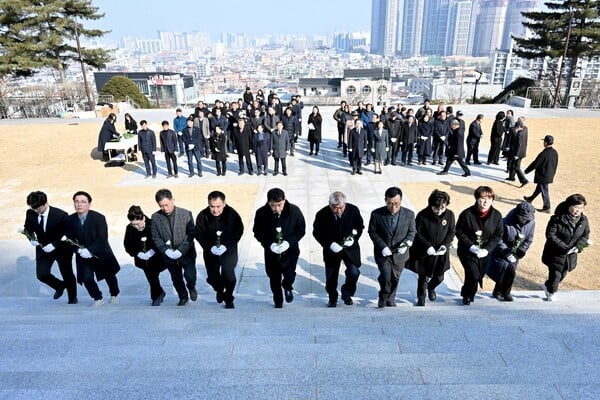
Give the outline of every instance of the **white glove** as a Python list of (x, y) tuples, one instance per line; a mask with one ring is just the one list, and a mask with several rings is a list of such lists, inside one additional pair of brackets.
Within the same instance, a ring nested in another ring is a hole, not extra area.
[(447, 250), (446, 246), (442, 245), (441, 245), (436, 253), (436, 255), (442, 255), (446, 254)]
[(349, 238), (344, 242), (343, 246), (345, 247), (349, 247), (353, 246), (354, 242), (354, 238), (351, 237)]
[(400, 247), (399, 247), (397, 251), (398, 251), (399, 254), (405, 254), (407, 252), (408, 248), (407, 246), (402, 246)]
[(39, 242), (36, 240), (30, 240), (31, 245), (35, 247), (39, 245)]
[(348, 149), (348, 152), (352, 152), (353, 150), (352, 149)]
[(169, 258), (173, 258), (172, 257), (173, 250), (169, 248), (169, 249), (166, 250), (164, 254)]
[(156, 155), (156, 151), (152, 151), (152, 154), (155, 155)]
[(282, 253), (288, 250), (290, 246), (289, 242), (284, 240), (279, 246), (280, 252)]
[(397, 138), (392, 138), (390, 139), (392, 143), (395, 143), (397, 140)]
[(88, 249), (84, 248), (80, 248), (78, 251), (78, 253), (82, 258), (87, 259), (92, 258), (93, 256), (89, 251)]
[(519, 157), (518, 156), (514, 156), (514, 159), (517, 160), (518, 160)]
[(485, 258), (488, 254), (488, 250), (484, 249), (479, 249), (479, 250), (476, 255), (479, 258)]
[(382, 255), (383, 257), (387, 257), (392, 256), (393, 253), (392, 252), (389, 247), (385, 247), (382, 251)]
[(386, 147), (385, 150), (388, 151), (389, 151), (389, 147)]
[(506, 258), (509, 263), (516, 263), (517, 261), (516, 257), (512, 254), (511, 254)]
[(476, 255), (478, 254), (479, 250), (480, 250), (478, 246), (474, 245), (472, 245), (469, 249), (470, 252)]
[(154, 256), (155, 254), (155, 250), (151, 249), (146, 252), (145, 251), (146, 258), (147, 256), (146, 260), (148, 260)]
[(441, 136), (440, 139), (441, 141), (445, 141), (446, 139), (446, 137), (445, 136)]
[(178, 136), (182, 136), (182, 132), (180, 131), (178, 132), (177, 133)]
[(214, 255), (219, 256), (226, 252), (226, 246), (222, 245), (218, 247), (217, 246), (213, 246), (210, 251)]
[(174, 260), (176, 260), (182, 257), (182, 253), (178, 250), (172, 250), (169, 257)]
[(148, 260), (148, 259), (145, 252), (140, 252), (142, 251), (138, 252), (137, 257), (138, 258), (142, 260)]
[(282, 252), (280, 247), (281, 246), (275, 243), (273, 243), (270, 245), (270, 249), (273, 253), (277, 254), (281, 254)]
[(578, 251), (577, 247), (574, 247), (570, 249), (567, 254), (568, 255), (576, 253), (578, 253)]
[(340, 252), (343, 250), (343, 247), (338, 244), (339, 243), (333, 242), (330, 245), (330, 250), (335, 253), (339, 253)]
[(405, 242), (408, 247), (411, 247), (413, 244), (414, 243), (410, 240), (408, 240)]
[(431, 256), (436, 255), (436, 251), (434, 247), (432, 246), (430, 246), (427, 250), (427, 252), (426, 250), (427, 255)]
[(50, 253), (55, 250), (55, 246), (54, 245), (50, 243), (43, 247), (42, 248), (43, 251), (47, 253)]
[(193, 144), (189, 144), (188, 147), (189, 150), (191, 150), (195, 148), (195, 145)]
[(421, 141), (422, 140), (426, 140), (427, 138), (427, 136), (420, 136)]
[(375, 152), (375, 148), (371, 148), (371, 152)]

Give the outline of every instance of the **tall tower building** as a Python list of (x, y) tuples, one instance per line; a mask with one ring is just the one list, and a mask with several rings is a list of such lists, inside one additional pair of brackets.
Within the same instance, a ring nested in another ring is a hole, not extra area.
[(510, 2), (510, 6), (507, 11), (506, 20), (503, 35), (501, 49), (504, 50), (508, 50), (511, 46), (512, 35), (522, 37), (525, 35), (525, 28), (522, 24), (524, 19), (521, 12), (533, 11), (538, 9), (539, 2), (536, 0), (514, 0)]
[(424, 2), (422, 35), (421, 40), (421, 54), (430, 55), (441, 55), (439, 56), (450, 55), (446, 45), (449, 40), (450, 26), (449, 27), (450, 8), (451, 0), (429, 0)]
[(399, 7), (399, 0), (372, 0), (372, 7), (371, 30), (371, 53), (386, 56), (394, 56), (396, 49), (396, 44), (398, 27)]
[(481, 0), (479, 6), (473, 41), (473, 56), (490, 56), (497, 49), (501, 48), (503, 43), (503, 35), (505, 30), (506, 18), (509, 0)]
[(401, 54), (405, 57), (419, 56), (421, 53), (421, 47), (423, 31), (424, 13), (424, 0), (404, 0), (404, 17), (402, 25), (402, 37)]
[(448, 32), (446, 39), (445, 54), (447, 55), (466, 56), (470, 54), (469, 47), (469, 38), (471, 27), (471, 19), (473, 2), (470, 0), (457, 0), (452, 3), (449, 12)]

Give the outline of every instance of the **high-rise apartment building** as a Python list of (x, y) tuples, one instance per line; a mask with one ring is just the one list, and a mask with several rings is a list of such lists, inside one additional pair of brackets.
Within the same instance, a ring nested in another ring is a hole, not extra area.
[(511, 0), (508, 6), (501, 48), (503, 50), (509, 49), (511, 45), (512, 36), (522, 37), (525, 36), (525, 28), (522, 24), (524, 19), (521, 13), (538, 9), (539, 2), (536, 0)]
[(396, 43), (398, 32), (399, 4), (400, 0), (372, 0), (371, 30), (371, 53), (382, 55), (386, 57), (395, 55), (397, 46)]
[(402, 30), (402, 34), (401, 55), (404, 57), (421, 56), (421, 47), (423, 31), (425, 1), (421, 0), (404, 0), (404, 16), (403, 21), (400, 25)]
[(421, 42), (421, 49), (420, 53), (424, 55), (452, 55), (448, 51), (447, 44), (450, 34), (450, 7), (454, 0), (429, 0), (424, 2), (423, 17), (423, 24)]
[(449, 11), (448, 32), (446, 38), (445, 55), (465, 56), (470, 55), (469, 46), (469, 39), (471, 32), (472, 0), (459, 0), (452, 3)]
[(495, 50), (502, 47), (503, 37), (509, 0), (481, 0), (479, 3), (479, 9), (474, 34), (473, 49), (472, 56), (489, 56), (493, 54)]

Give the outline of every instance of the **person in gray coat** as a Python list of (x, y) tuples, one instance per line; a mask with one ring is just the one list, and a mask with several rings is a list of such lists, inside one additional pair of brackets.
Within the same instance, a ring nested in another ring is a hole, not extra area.
[(384, 129), (384, 122), (380, 120), (377, 123), (377, 129), (373, 133), (374, 150), (372, 148), (374, 155), (374, 174), (382, 174), (382, 166), (383, 160), (387, 158), (388, 144), (388, 133), (387, 129)]
[(279, 164), (281, 161), (282, 170), (282, 174), (287, 177), (287, 170), (286, 159), (287, 153), (290, 149), (290, 141), (289, 136), (287, 131), (283, 129), (283, 122), (277, 120), (276, 129), (271, 136), (271, 147), (272, 153), (274, 160), (274, 169), (273, 176), (278, 175), (279, 171)]

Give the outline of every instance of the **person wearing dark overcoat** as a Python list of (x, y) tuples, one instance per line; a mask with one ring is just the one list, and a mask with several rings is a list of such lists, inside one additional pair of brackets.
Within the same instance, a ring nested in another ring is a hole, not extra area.
[(319, 210), (315, 216), (313, 227), (313, 235), (323, 249), (323, 258), (325, 266), (326, 282), (325, 288), (328, 294), (328, 307), (337, 307), (338, 293), (337, 289), (340, 265), (343, 260), (345, 267), (345, 282), (341, 287), (341, 298), (345, 305), (353, 305), (352, 296), (356, 293), (358, 279), (360, 275), (361, 257), (360, 247), (358, 242), (364, 230), (364, 221), (357, 206), (347, 202), (344, 193), (337, 191), (330, 194), (328, 205)]
[(235, 151), (237, 152), (239, 169), (238, 175), (242, 175), (244, 172), (244, 159), (249, 176), (254, 174), (251, 158), (251, 154), (253, 150), (253, 134), (251, 126), (243, 119), (238, 119), (238, 126), (233, 128), (233, 134), (232, 138)]
[(253, 234), (264, 249), (265, 270), (269, 280), (275, 308), (282, 308), (285, 294), (285, 301), (289, 303), (294, 300), (293, 285), (295, 281), (297, 264), (300, 253), (299, 242), (305, 235), (306, 226), (304, 217), (299, 207), (289, 202), (285, 197), (285, 193), (280, 188), (272, 188), (267, 193), (267, 203), (257, 210), (254, 217)]
[(164, 154), (165, 160), (167, 167), (167, 178), (173, 177), (178, 178), (177, 152), (178, 150), (178, 137), (174, 130), (169, 129), (169, 122), (165, 120), (161, 123), (163, 130), (159, 134), (159, 138), (161, 146), (161, 149)]
[(298, 118), (293, 114), (293, 110), (291, 107), (287, 107), (284, 112), (281, 118), (281, 122), (283, 123), (283, 129), (288, 133), (289, 145), (290, 156), (294, 156), (295, 148), (295, 144), (299, 135), (299, 127)]
[[(252, 133), (256, 133), (258, 125), (264, 125), (265, 121), (265, 117), (259, 108), (253, 110), (253, 114), (246, 125), (248, 125)], [(239, 118), (235, 121), (237, 122), (241, 118), (237, 117)]]
[(274, 176), (278, 175), (279, 171), (279, 163), (281, 162), (283, 176), (287, 176), (287, 168), (286, 159), (287, 153), (290, 149), (290, 137), (288, 131), (284, 129), (284, 125), (283, 121), (278, 121), (276, 126), (276, 130), (272, 133), (270, 138), (271, 142), (270, 146), (273, 158), (274, 158), (274, 170), (273, 174)]
[(507, 214), (503, 221), (504, 230), (502, 239), (494, 249), (491, 254), (489, 263), (487, 267), (487, 274), (496, 284), (491, 295), (498, 300), (510, 301), (514, 301), (511, 291), (519, 261), (525, 256), (533, 240), (535, 228), (535, 211), (532, 205), (526, 202), (521, 202)]
[(253, 135), (253, 148), (255, 156), (257, 167), (257, 175), (267, 175), (268, 164), (268, 160), (269, 154), (271, 150), (270, 146), (271, 144), (271, 134), (265, 130), (263, 125), (258, 125), (257, 130)]
[(515, 174), (517, 177), (522, 187), (526, 185), (528, 181), (524, 173), (521, 168), (521, 162), (526, 156), (528, 137), (528, 129), (520, 118), (514, 125), (512, 129), (511, 141), (506, 151), (507, 161), (507, 166), (509, 175), (506, 180), (511, 181), (515, 181)]
[(226, 175), (227, 167), (226, 169), (227, 153), (227, 139), (221, 128), (217, 125), (215, 128), (215, 133), (211, 136), (210, 143), (212, 158), (215, 162), (216, 166), (217, 176)]
[(546, 135), (543, 140), (544, 150), (537, 155), (537, 156), (524, 171), (526, 174), (535, 171), (534, 180), (536, 187), (531, 196), (524, 196), (524, 201), (531, 202), (540, 194), (542, 195), (543, 207), (537, 211), (548, 213), (550, 212), (551, 206), (549, 191), (549, 186), (553, 181), (557, 169), (559, 157), (557, 151), (553, 148), (554, 138), (552, 135)]
[(397, 187), (389, 187), (385, 193), (385, 206), (376, 209), (371, 213), (368, 231), (370, 237), (374, 245), (374, 257), (379, 270), (378, 280), (380, 287), (378, 304), (379, 308), (396, 306), (395, 300), (397, 287), (402, 270), (409, 259), (409, 249), (413, 244), (416, 233), (414, 212), (402, 206), (402, 190)]
[(416, 232), (414, 243), (410, 250), (410, 261), (407, 267), (418, 274), (417, 293), (417, 306), (424, 306), (426, 291), (430, 301), (435, 301), (437, 297), (435, 289), (443, 282), (445, 272), (450, 269), (449, 250), (455, 235), (455, 217), (453, 212), (446, 207), (451, 203), (448, 193), (435, 189), (428, 198), (428, 206), (418, 213), (415, 220)]
[(129, 255), (134, 258), (134, 264), (143, 271), (150, 287), (150, 297), (152, 301), (152, 306), (160, 306), (166, 294), (160, 283), (159, 274), (167, 268), (162, 255), (156, 247), (152, 235), (151, 225), (152, 223), (151, 219), (144, 214), (140, 206), (132, 205), (128, 211), (127, 217), (130, 222), (126, 227), (124, 239), (124, 248)]
[(218, 303), (225, 302), (225, 308), (234, 309), (234, 298), (233, 294), (236, 282), (235, 268), (238, 262), (238, 243), (243, 234), (244, 227), (240, 215), (230, 206), (225, 201), (225, 193), (218, 191), (214, 191), (208, 194), (208, 206), (196, 216), (196, 238), (203, 250), (203, 257), (207, 274), (207, 283), (216, 291), (216, 299)]
[(543, 285), (547, 301), (554, 301), (560, 284), (570, 272), (576, 268), (579, 254), (592, 243), (589, 239), (590, 230), (588, 218), (584, 213), (584, 208), (587, 204), (585, 197), (580, 194), (573, 194), (568, 197), (556, 207), (554, 214), (550, 219), (546, 228), (546, 240), (542, 254), (542, 262), (548, 267), (548, 278)]
[(496, 114), (495, 120), (492, 126), (491, 131), (490, 138), (491, 144), (488, 155), (487, 164), (490, 165), (490, 164), (499, 165), (499, 160), (501, 148), (504, 132), (504, 124), (505, 114), (502, 110)]
[(401, 144), (402, 153), (401, 156), (401, 165), (412, 165), (412, 162), (415, 144), (417, 142), (418, 130), (418, 126), (416, 121), (413, 115), (408, 115), (407, 120), (405, 124), (403, 124)]
[(449, 122), (446, 118), (446, 111), (441, 110), (438, 114), (436, 118), (433, 123), (432, 136), (432, 165), (436, 165), (436, 161), (439, 165), (443, 165), (443, 157), (450, 128), (449, 127)]
[(418, 134), (417, 147), (418, 165), (426, 165), (428, 158), (432, 150), (432, 145), (433, 123), (431, 120), (429, 115), (425, 115), (422, 119), (418, 124)]
[(147, 122), (146, 120), (141, 120), (140, 125), (141, 129), (138, 133), (138, 147), (142, 155), (146, 172), (146, 178), (151, 176), (156, 179), (157, 171), (157, 166), (155, 156), (157, 150), (156, 133), (152, 130), (148, 129)]
[(64, 241), (68, 242), (76, 252), (77, 282), (84, 285), (94, 301), (91, 306), (99, 306), (104, 304), (102, 293), (99, 288), (96, 281), (106, 280), (111, 297), (110, 304), (118, 304), (120, 292), (116, 275), (120, 271), (120, 266), (108, 242), (108, 229), (105, 216), (90, 209), (92, 201), (91, 195), (83, 191), (78, 191), (73, 196), (74, 207), (76, 212), (70, 215), (65, 222), (65, 232)]
[(460, 123), (458, 119), (453, 119), (450, 123), (450, 131), (448, 137), (446, 155), (447, 157), (445, 166), (442, 171), (436, 173), (439, 175), (447, 175), (450, 168), (454, 161), (457, 161), (463, 170), (463, 177), (467, 177), (471, 175), (470, 171), (464, 160), (464, 131), (460, 127)]
[(482, 164), (479, 160), (479, 146), (483, 133), (481, 126), (481, 122), (485, 116), (482, 114), (478, 114), (473, 122), (469, 125), (469, 129), (467, 137), (467, 147), (466, 164), (470, 165), (471, 161), (471, 157), (473, 160), (473, 164), (479, 165)]
[[(36, 276), (39, 281), (49, 286), (55, 291), (53, 297), (56, 301), (61, 297), (66, 289), (68, 296), (68, 304), (77, 304), (77, 293), (76, 282), (72, 266), (72, 260), (73, 250), (60, 239), (65, 233), (65, 226), (68, 215), (64, 210), (49, 205), (46, 194), (40, 191), (33, 191), (27, 197), (27, 204), (29, 208), (26, 212), (24, 229), (29, 236), (31, 244), (35, 246), (36, 260)], [(51, 267), (55, 261), (58, 265), (62, 280), (51, 274)]]
[(354, 128), (349, 131), (348, 138), (348, 153), (352, 169), (352, 175), (357, 173), (362, 174), (361, 167), (362, 169), (362, 157), (366, 154), (368, 142), (367, 137), (367, 132), (363, 125), (362, 121), (359, 119), (355, 119), (354, 124)]
[(176, 207), (171, 190), (161, 189), (155, 193), (155, 200), (160, 210), (152, 214), (151, 234), (156, 248), (162, 256), (171, 276), (172, 281), (179, 298), (178, 306), (185, 306), (189, 300), (196, 301), (198, 294), (196, 288), (197, 273), (196, 268), (196, 251), (194, 245), (195, 227), (193, 217), (190, 211), (180, 207)]
[(216, 132), (216, 128), (219, 127), (226, 140), (226, 151), (233, 153), (233, 148), (232, 141), (230, 136), (232, 127), (229, 126), (229, 122), (227, 117), (222, 114), (222, 108), (216, 108), (213, 113), (209, 123), (210, 125), (211, 135), (214, 136)]
[(264, 119), (264, 129), (267, 133), (271, 133), (275, 131), (277, 128), (277, 123), (280, 119), (277, 114), (275, 108), (271, 107), (269, 107), (267, 111), (267, 113)]
[(103, 123), (98, 138), (98, 143), (97, 147), (98, 151), (102, 152), (102, 161), (108, 161), (109, 157), (109, 152), (105, 148), (105, 144), (109, 141), (113, 139), (118, 139), (120, 136), (115, 127), (115, 123), (117, 118), (114, 113), (110, 113)]
[(474, 191), (475, 204), (462, 211), (458, 218), (456, 226), (456, 236), (458, 240), (457, 254), (464, 269), (465, 277), (461, 292), (463, 304), (468, 306), (472, 303), (477, 292), (477, 285), (483, 286), (483, 278), (487, 268), (492, 250), (496, 247), (502, 238), (503, 226), (501, 213), (492, 206), (495, 196), (493, 189), (487, 186), (480, 186)]
[(322, 117), (317, 106), (314, 106), (312, 111), (308, 118), (308, 138), (310, 150), (309, 155), (313, 155), (313, 148), (314, 150), (314, 154), (318, 155), (319, 150), (322, 139)]
[(396, 165), (398, 153), (399, 152), (402, 133), (402, 128), (403, 124), (398, 118), (397, 114), (394, 110), (390, 115), (385, 124), (388, 134), (390, 151), (388, 151), (388, 155), (386, 159), (387, 162)]
[(387, 156), (389, 142), (388, 131), (384, 128), (385, 124), (383, 121), (379, 120), (377, 123), (376, 128), (373, 132), (373, 147), (372, 151), (374, 155), (374, 174), (382, 174), (382, 165)]
[(201, 161), (202, 155), (202, 134), (199, 127), (194, 127), (194, 121), (193, 117), (188, 118), (186, 127), (182, 129), (182, 138), (188, 161), (189, 177), (194, 177), (194, 167), (193, 162), (195, 157), (197, 168), (197, 175), (202, 178), (202, 165)]

